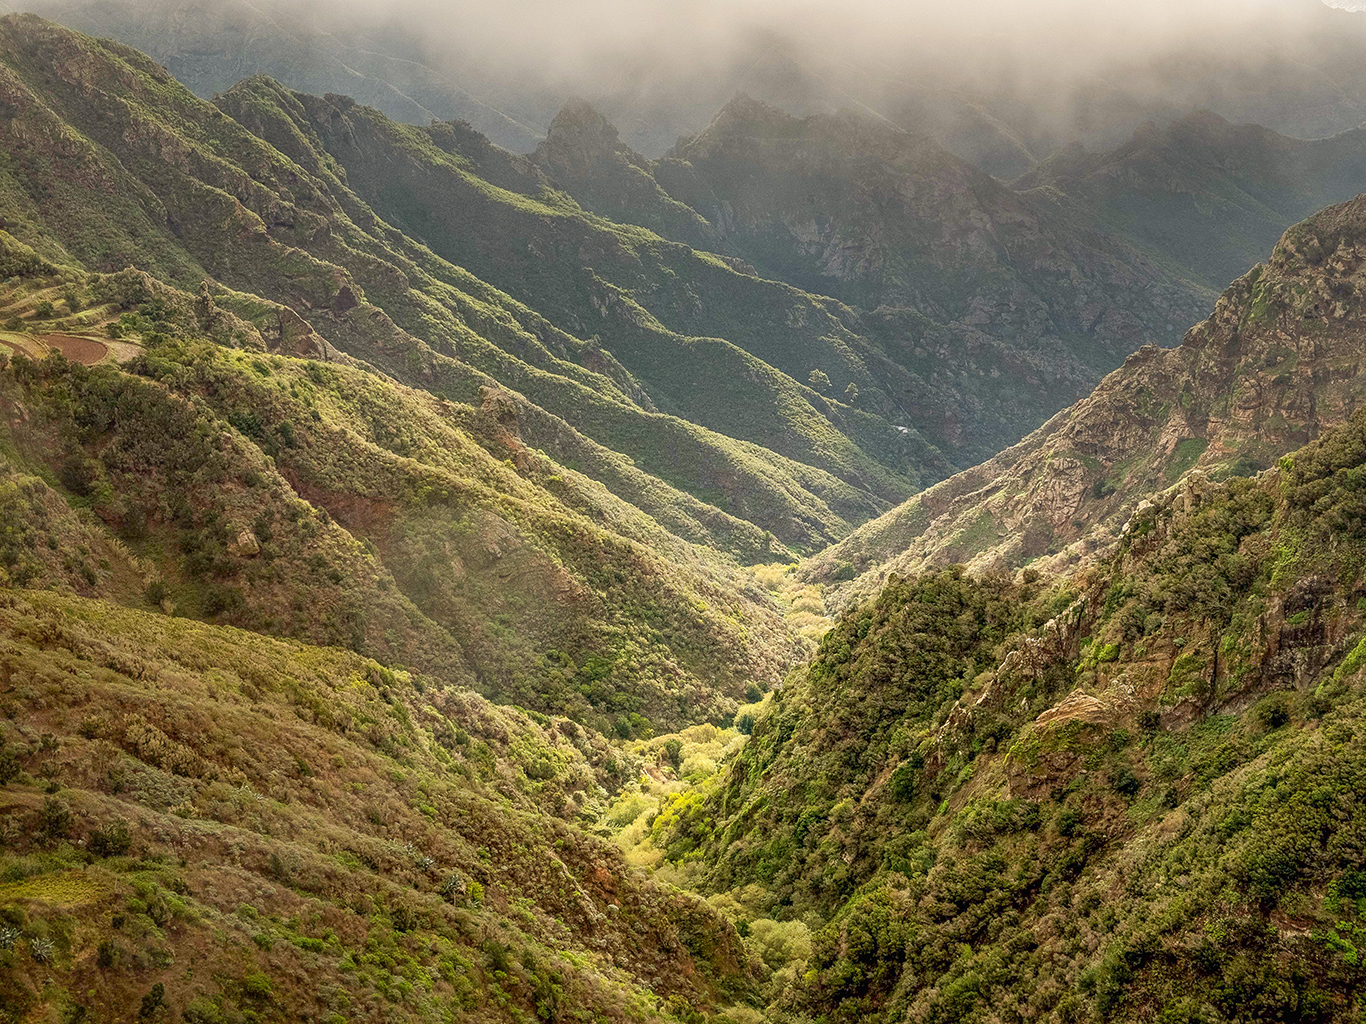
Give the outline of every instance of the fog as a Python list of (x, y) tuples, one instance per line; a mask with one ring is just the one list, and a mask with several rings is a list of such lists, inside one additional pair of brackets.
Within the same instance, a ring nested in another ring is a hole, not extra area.
[[(29, 0), (28, 7), (88, 30), (124, 38), (216, 89), (224, 76), (262, 70), (285, 77), (301, 62), (296, 42), (377, 75), (366, 54), (419, 62), (436, 70), (454, 91), (444, 100), (423, 82), (422, 102), (442, 116), (467, 117), (514, 149), (532, 146), (569, 96), (587, 97), (615, 122), (627, 142), (651, 157), (705, 127), (718, 108), (740, 90), (799, 114), (852, 108), (937, 137), (974, 159), (981, 147), (1018, 151), (991, 168), (1002, 175), (1073, 140), (1095, 147), (1117, 144), (1147, 119), (1160, 121), (1199, 108), (1306, 138), (1333, 134), (1366, 121), (1366, 14), (1332, 8), (1320, 0), (1094, 0), (852, 0), (818, 3), (807, 0), (416, 0), (377, 4), (369, 0)], [(328, 81), (300, 74), (297, 88), (332, 88)], [(411, 92), (420, 85), (399, 72), (398, 88)], [(517, 130), (499, 136), (500, 118), (510, 118)], [(1338, 8), (1361, 7), (1366, 0), (1335, 0)]]
[(440, 0), (414, 0), (383, 9), (319, 0), (314, 10), (332, 24), (354, 24), (370, 38), (412, 48), (483, 98), (527, 121), (545, 123), (567, 95), (587, 96), (611, 113), (638, 148), (657, 151), (678, 136), (695, 132), (727, 97), (742, 89), (798, 112), (859, 106), (903, 124), (962, 116), (944, 109), (945, 93), (965, 95), (1007, 122), (1027, 145), (1045, 150), (1076, 137), (1104, 146), (1124, 137), (1142, 120), (1207, 106), (1234, 120), (1261, 122), (1288, 134), (1313, 137), (1353, 127), (1366, 116), (1366, 15), (1331, 9), (1320, 0), (1138, 0), (1127, 4), (1073, 0), (869, 0), (841, 3), (769, 0)]
[(1096, 75), (1173, 56), (1205, 53), (1224, 58), (1239, 51), (1248, 57), (1320, 43), (1324, 34), (1358, 19), (1353, 14), (1329, 9), (1321, 0), (1135, 0), (1129, 3), (1074, 0), (858, 0), (842, 3), (771, 0), (417, 0), (379, 6), (342, 0), (313, 0), (313, 10), (325, 21), (337, 16), (383, 33), (416, 36), (430, 57), (469, 60), (557, 84), (578, 84), (587, 90), (627, 68), (648, 68), (659, 74), (723, 68), (753, 53), (758, 45), (777, 45), (863, 65), (878, 63), (902, 73), (949, 72), (954, 78), (1010, 74), (1024, 82)]

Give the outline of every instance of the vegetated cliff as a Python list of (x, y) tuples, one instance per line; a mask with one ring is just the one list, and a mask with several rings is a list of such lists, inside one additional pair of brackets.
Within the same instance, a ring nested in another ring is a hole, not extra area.
[(1140, 1020), (1356, 1019), (1363, 980), (1360, 954), (1366, 813), (1360, 790), (1366, 763), (1362, 568), (1366, 566), (1366, 413), (1358, 413), (1261, 476), (1188, 487), (1143, 505), (1110, 555), (1070, 580), (1051, 582), (1034, 573), (973, 579), (957, 567), (891, 580), (875, 599), (852, 609), (824, 639), (810, 667), (789, 681), (715, 784), (666, 803), (654, 829), (660, 847), (738, 920), (777, 919), (808, 937), (768, 989), (769, 1019), (984, 1021), (1007, 1019)]
[(1211, 316), (1189, 331), (1178, 350), (1142, 349), (1089, 396), (995, 459), (934, 486), (811, 560), (804, 571), (812, 578), (833, 583), (835, 601), (869, 596), (891, 572), (906, 574), (924, 566), (963, 562), (980, 568), (1000, 564), (1011, 569), (1041, 558), (1045, 564), (1071, 564), (1108, 547), (1139, 501), (1197, 471), (1213, 476), (1248, 475), (1275, 465), (1278, 458), (1347, 418), (1360, 406), (1366, 386), (1358, 372), (1366, 346), (1366, 272), (1366, 199), (1359, 198), (1321, 212), (1287, 231), (1268, 260), (1235, 282), (1218, 301)]

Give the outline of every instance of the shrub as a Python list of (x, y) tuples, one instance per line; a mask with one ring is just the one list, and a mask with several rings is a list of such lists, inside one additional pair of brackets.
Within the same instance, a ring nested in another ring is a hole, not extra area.
[(88, 849), (94, 854), (101, 857), (120, 856), (126, 854), (131, 846), (131, 835), (127, 822), (120, 818), (93, 831), (88, 840)]
[(1279, 692), (1270, 695), (1260, 701), (1255, 710), (1255, 716), (1258, 723), (1265, 729), (1269, 731), (1282, 727), (1290, 721), (1291, 695), (1285, 692)]
[(270, 978), (260, 971), (254, 971), (243, 978), (242, 987), (244, 996), (250, 999), (263, 1001), (269, 999), (273, 993), (273, 987)]
[(1126, 798), (1133, 798), (1141, 788), (1141, 782), (1131, 769), (1123, 768), (1114, 773), (1111, 779), (1112, 786), (1118, 793)]
[(47, 797), (40, 812), (38, 828), (39, 833), (51, 842), (66, 837), (70, 830), (72, 822), (72, 813), (70, 807), (64, 802), (54, 797)]
[(19, 774), (20, 768), (17, 753), (0, 738), (0, 786), (6, 785)]
[(164, 1005), (164, 985), (159, 982), (154, 984), (149, 992), (143, 997), (138, 1016), (143, 1019), (151, 1017), (158, 1009)]

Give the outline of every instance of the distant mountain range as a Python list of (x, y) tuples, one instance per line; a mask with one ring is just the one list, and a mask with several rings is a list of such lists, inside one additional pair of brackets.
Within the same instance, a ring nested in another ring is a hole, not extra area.
[(741, 91), (796, 116), (855, 110), (934, 138), (954, 154), (1003, 179), (1013, 178), (1074, 141), (1098, 151), (1117, 147), (1147, 120), (1162, 125), (1204, 108), (1237, 123), (1256, 123), (1293, 138), (1324, 138), (1366, 122), (1366, 20), (1313, 0), (1300, 0), (1295, 31), (1259, 33), (1257, 24), (1229, 25), (1238, 45), (1159, 54), (1110, 67), (1102, 80), (1042, 69), (1028, 92), (1015, 79), (997, 84), (975, 67), (952, 68), (909, 56), (902, 67), (828, 51), (773, 33), (763, 34), (691, 81), (672, 57), (651, 62), (648, 47), (626, 57), (632, 71), (621, 80), (552, 85), (525, 71), (536, 55), (519, 52), (517, 61), (500, 61), (497, 55), (460, 51), (460, 36), (426, 33), (398, 15), (376, 27), (337, 8), (213, 0), (30, 0), (13, 8), (33, 11), (93, 34), (119, 39), (151, 54), (203, 99), (259, 72), (311, 94), (340, 93), (374, 106), (395, 120), (425, 125), (432, 118), (465, 120), (499, 145), (526, 154), (544, 137), (557, 112), (575, 88), (616, 125), (628, 146), (653, 158), (703, 129), (720, 107)]

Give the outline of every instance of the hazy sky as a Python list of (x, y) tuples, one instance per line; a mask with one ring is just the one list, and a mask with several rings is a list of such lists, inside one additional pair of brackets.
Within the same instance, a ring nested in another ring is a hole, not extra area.
[(419, 28), (433, 46), (521, 61), (532, 59), (548, 77), (601, 72), (611, 60), (666, 57), (696, 65), (723, 61), (758, 36), (775, 36), (830, 52), (901, 59), (913, 54), (927, 60), (1012, 62), (1024, 73), (1053, 72), (1060, 63), (1070, 69), (1090, 69), (1196, 45), (1219, 48), (1255, 41), (1256, 45), (1302, 31), (1308, 23), (1348, 16), (1328, 11), (1320, 0), (990, 0), (578, 0), (413, 0), (391, 5), (358, 4), (353, 10), (361, 18), (394, 19)]

